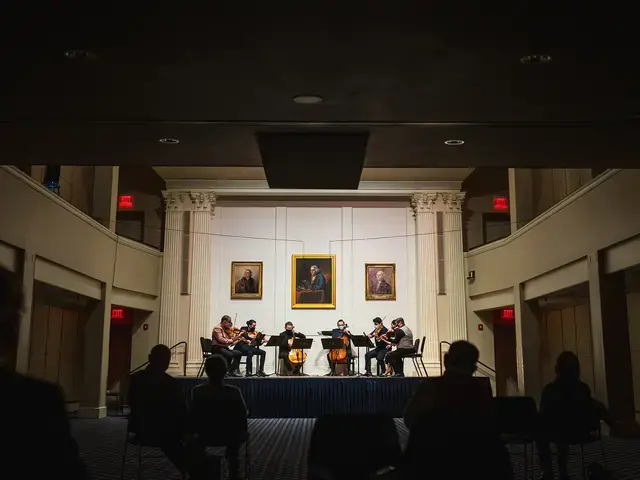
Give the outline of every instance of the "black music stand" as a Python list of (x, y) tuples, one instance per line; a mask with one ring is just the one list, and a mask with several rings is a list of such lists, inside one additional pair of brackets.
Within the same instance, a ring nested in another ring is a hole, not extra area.
[[(303, 338), (305, 339), (299, 338), (295, 338), (291, 346), (291, 350), (297, 349), (302, 350), (302, 355), (304, 359), (304, 350), (310, 350), (314, 339)], [(300, 376), (308, 376), (304, 372), (304, 362), (303, 362), (300, 369)]]
[(265, 346), (268, 347), (274, 347), (276, 352), (275, 359), (274, 374), (280, 377), (279, 366), (279, 351), (280, 347), (283, 347), (287, 345), (287, 341), (286, 337), (282, 337), (278, 335), (272, 335), (269, 339)]
[(360, 363), (359, 365), (360, 357), (360, 348), (366, 347), (368, 351), (369, 347), (370, 349), (371, 342), (369, 338), (365, 335), (352, 335), (351, 340), (353, 344), (357, 349), (357, 355), (358, 353), (357, 362), (357, 376), (361, 376), (360, 369)]
[(319, 331), (318, 334), (324, 336), (331, 337), (333, 333), (331, 330), (322, 330), (324, 331)]

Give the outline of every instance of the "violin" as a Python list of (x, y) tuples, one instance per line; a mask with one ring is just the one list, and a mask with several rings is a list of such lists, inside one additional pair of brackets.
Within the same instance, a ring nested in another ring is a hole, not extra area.
[[(225, 331), (229, 337), (233, 338), (238, 336), (241, 334), (241, 330), (235, 327), (230, 327), (232, 328), (225, 329)], [(233, 344), (242, 342), (246, 343), (250, 343), (246, 338), (240, 337), (235, 340)]]
[(288, 345), (290, 349), (288, 356), (288, 359), (292, 366), (298, 366), (303, 365), (307, 358), (307, 354), (301, 349), (291, 349), (293, 342), (295, 339), (295, 332), (292, 332), (294, 336), (288, 340)]
[(345, 349), (334, 349), (329, 352), (329, 357), (332, 362), (336, 364), (339, 363), (347, 363), (347, 353), (350, 342), (350, 335), (348, 331), (347, 332), (348, 325), (345, 324), (345, 327), (343, 331), (342, 340), (345, 345)]

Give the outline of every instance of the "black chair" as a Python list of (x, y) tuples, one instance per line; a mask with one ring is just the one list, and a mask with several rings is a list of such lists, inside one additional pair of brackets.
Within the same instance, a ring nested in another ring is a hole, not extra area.
[[(145, 449), (157, 450), (161, 448), (159, 444), (154, 443), (152, 439), (147, 439), (143, 440), (139, 437), (130, 432), (128, 426), (127, 427), (124, 450), (122, 456), (120, 480), (124, 479), (125, 468), (127, 456), (128, 446), (130, 445), (138, 447), (137, 457), (138, 455), (137, 479), (140, 480), (142, 477), (143, 458)], [(186, 475), (181, 472), (181, 478), (186, 479)]]
[(428, 373), (425, 364), (424, 366), (423, 355), (425, 346), (426, 338), (424, 335), (421, 340), (415, 340), (414, 347), (416, 352), (404, 358), (409, 358), (413, 361), (414, 368), (418, 373), (419, 377), (420, 376), (428, 377)]
[[(308, 480), (349, 478), (351, 480), (367, 479), (380, 472), (395, 468), (400, 464), (402, 454), (400, 446), (398, 433), (393, 419), (390, 415), (380, 414), (339, 414), (321, 417), (317, 420), (312, 433), (308, 456)], [(336, 439), (344, 439), (345, 434), (354, 439), (372, 439), (376, 444), (375, 453), (371, 452), (371, 443), (362, 441), (347, 441), (349, 448), (348, 452), (344, 452), (346, 457), (336, 452)]]
[[(405, 359), (411, 359), (413, 363), (415, 368), (416, 364), (415, 361), (416, 355), (420, 355), (419, 351), (420, 343), (420, 339), (416, 339), (414, 343), (414, 353), (413, 354), (402, 357), (403, 365)], [(419, 368), (417, 371), (418, 371), (419, 376), (423, 376)]]
[[(223, 439), (217, 439), (214, 437), (201, 437), (196, 440), (200, 446), (206, 448), (218, 449), (222, 449), (227, 448), (227, 445)], [(245, 460), (244, 464), (245, 474), (245, 480), (250, 480), (251, 468), (249, 448), (249, 434), (250, 433), (246, 432), (244, 437), (241, 442), (245, 447)], [(222, 469), (224, 469), (224, 456), (220, 456), (222, 460)]]
[(200, 342), (202, 353), (202, 362), (199, 369), (197, 377), (202, 377), (204, 373), (206, 360), (212, 355), (212, 348), (213, 344), (211, 339), (203, 337), (200, 337)]
[(539, 424), (539, 420), (536, 402), (532, 397), (494, 397), (494, 413), (497, 427), (503, 441), (507, 445), (520, 445), (523, 449), (524, 465), (525, 477), (528, 478), (534, 474), (533, 468), (534, 468), (533, 460), (535, 449), (535, 438), (537, 429)]

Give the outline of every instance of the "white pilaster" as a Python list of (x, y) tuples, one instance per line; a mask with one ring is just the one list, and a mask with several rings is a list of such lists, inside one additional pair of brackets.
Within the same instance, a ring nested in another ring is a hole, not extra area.
[(164, 249), (162, 275), (162, 287), (159, 334), (159, 342), (170, 347), (179, 342), (180, 294), (181, 266), (183, 213), (185, 209), (186, 192), (163, 191), (166, 209), (164, 241)]
[(202, 359), (200, 344), (200, 337), (208, 337), (211, 317), (211, 292), (212, 280), (213, 220), (216, 198), (214, 192), (191, 192), (190, 197), (193, 204), (192, 223), (193, 227), (192, 236), (190, 307), (187, 369), (196, 371), (190, 373), (196, 374)]
[(446, 278), (446, 293), (449, 303), (449, 328), (450, 342), (467, 339), (466, 302), (463, 250), (462, 223), (462, 206), (465, 194), (456, 192), (454, 193), (446, 193), (442, 195), (445, 208), (443, 215), (445, 272)]
[(425, 361), (431, 364), (439, 364), (439, 349), (437, 303), (437, 273), (436, 250), (436, 221), (434, 207), (437, 197), (436, 193), (417, 193), (412, 196), (411, 205), (416, 221), (417, 270), (418, 296), (418, 321), (421, 326), (420, 330), (426, 338), (424, 354)]

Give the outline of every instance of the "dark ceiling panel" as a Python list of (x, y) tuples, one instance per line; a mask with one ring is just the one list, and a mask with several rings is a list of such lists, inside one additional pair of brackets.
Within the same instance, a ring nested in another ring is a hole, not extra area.
[(271, 188), (310, 189), (358, 189), (367, 146), (368, 133), (328, 133), (280, 132), (276, 133), (258, 132), (257, 138), (268, 183)]

